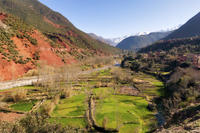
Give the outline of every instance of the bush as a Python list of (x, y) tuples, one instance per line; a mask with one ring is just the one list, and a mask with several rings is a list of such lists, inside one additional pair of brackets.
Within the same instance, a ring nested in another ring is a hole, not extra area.
[(25, 89), (18, 89), (12, 93), (11, 96), (14, 102), (18, 102), (24, 100), (25, 100), (25, 99), (27, 95), (27, 90)]
[(26, 77), (31, 76), (38, 76), (39, 75), (38, 70), (34, 69), (30, 70), (23, 76), (28, 76)]
[(140, 66), (142, 66), (138, 63), (140, 62), (135, 61), (131, 63), (131, 70), (138, 72), (140, 70)]
[(63, 92), (62, 91), (60, 98), (61, 96), (61, 99), (67, 98), (71, 97), (72, 93), (71, 94), (71, 89), (64, 89)]
[(60, 100), (60, 95), (56, 95), (53, 100), (53, 102), (56, 106), (59, 102)]
[(66, 133), (66, 130), (60, 125), (48, 123), (47, 118), (48, 117), (40, 114), (29, 114), (28, 116), (20, 121), (20, 125), (25, 129), (26, 133)]
[(36, 51), (33, 56), (34, 56), (33, 59), (35, 60), (39, 60), (40, 58), (39, 51)]
[(116, 69), (113, 69), (115, 70), (111, 70), (113, 71), (111, 72), (113, 76), (117, 83), (127, 84), (128, 83), (132, 83), (133, 81), (132, 75), (130, 73), (122, 72)]
[(43, 115), (50, 116), (53, 111), (55, 107), (56, 106), (54, 102), (50, 102), (45, 104), (41, 107), (41, 112)]
[(67, 128), (62, 127), (62, 125), (58, 124), (53, 124), (48, 122), (48, 117), (44, 115), (36, 113), (32, 114), (29, 114), (24, 118), (18, 122), (14, 123), (0, 122), (0, 133), (61, 133), (74, 132), (78, 132), (79, 129)]
[(25, 129), (18, 123), (14, 123), (13, 125), (13, 123), (3, 122), (1, 120), (0, 125), (0, 133), (26, 133)]

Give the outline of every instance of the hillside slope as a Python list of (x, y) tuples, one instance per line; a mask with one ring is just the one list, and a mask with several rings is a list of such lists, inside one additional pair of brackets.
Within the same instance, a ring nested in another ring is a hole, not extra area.
[(116, 50), (116, 49), (101, 42), (97, 41), (89, 36), (83, 32), (74, 27), (68, 19), (67, 19), (59, 13), (55, 12), (41, 3), (37, 0), (20, 0), (14, 1), (16, 0), (2, 0), (0, 3), (1, 10), (5, 12), (7, 12), (19, 17), (28, 24), (32, 25), (43, 33), (48, 34), (47, 37), (54, 41), (57, 36), (61, 37), (64, 41), (68, 41), (72, 44), (74, 45), (78, 45), (78, 47), (88, 48), (90, 49), (104, 51), (104, 53), (109, 53)]
[(200, 22), (200, 13), (199, 13), (192, 18), (186, 23), (178, 29), (165, 38), (166, 40), (180, 38), (184, 38), (191, 37), (200, 36), (200, 26), (199, 28)]
[(107, 39), (97, 35), (93, 33), (88, 33), (88, 35), (92, 37), (92, 38), (100, 41), (104, 43), (108, 44), (112, 46), (115, 46), (117, 44), (113, 41), (111, 40), (113, 39)]
[(136, 36), (132, 36), (125, 39), (119, 43), (116, 47), (124, 50), (129, 50), (136, 51), (141, 48), (145, 47), (163, 38), (170, 34), (172, 32), (153, 32), (155, 33), (151, 33), (147, 35)]
[(60, 14), (51, 10), (47, 7), (36, 0), (1, 0), (0, 3), (0, 55), (0, 76), (0, 80), (7, 80), (18, 77), (22, 75), (28, 71), (36, 67), (39, 62), (43, 62), (46, 64), (56, 66), (62, 66), (66, 64), (72, 63), (88, 57), (97, 55), (101, 56), (106, 55), (110, 55), (118, 51), (117, 49), (106, 44), (96, 40), (92, 38), (83, 32), (74, 27), (67, 19)]
[(191, 38), (176, 39), (170, 40), (165, 40), (159, 41), (151, 45), (141, 49), (137, 52), (142, 53), (156, 52), (165, 51), (173, 51), (177, 53), (179, 52), (183, 53), (181, 52), (190, 53), (199, 53), (200, 49), (199, 51), (200, 46), (199, 41), (200, 43), (200, 37), (195, 37)]

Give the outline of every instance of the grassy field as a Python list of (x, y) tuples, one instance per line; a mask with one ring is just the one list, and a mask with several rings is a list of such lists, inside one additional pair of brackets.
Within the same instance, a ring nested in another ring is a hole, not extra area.
[(6, 92), (4, 91), (8, 92), (6, 91), (11, 91), (19, 89), (29, 89), (27, 90), (35, 89), (35, 88), (39, 89), (39, 87), (36, 87), (31, 85), (29, 86), (25, 86), (12, 88), (4, 90), (0, 90), (0, 92)]
[(81, 95), (76, 95), (66, 99), (60, 100), (60, 102), (56, 107), (52, 114), (51, 115), (50, 121), (54, 121), (63, 125), (64, 126), (68, 126), (76, 128), (85, 128), (87, 126), (87, 122), (85, 117), (86, 107), (87, 109), (87, 104), (85, 102), (86, 96), (83, 94), (79, 94)]
[[(86, 129), (88, 126), (86, 112), (88, 109), (88, 94), (92, 93), (95, 99), (95, 106), (94, 115), (97, 125), (103, 127), (107, 128), (118, 129), (122, 133), (144, 133), (150, 131), (155, 128), (157, 122), (155, 116), (156, 112), (152, 112), (147, 109), (148, 104), (149, 100), (145, 97), (150, 97), (150, 102), (153, 97), (163, 96), (162, 87), (163, 89), (163, 83), (158, 80), (154, 77), (143, 73), (133, 73), (131, 77), (134, 84), (140, 91), (140, 94), (137, 96), (133, 96), (123, 95), (119, 94), (115, 95), (115, 87), (132, 86), (132, 83), (120, 83), (116, 83), (112, 70), (108, 69), (109, 70), (104, 70), (87, 75), (82, 75), (78, 80), (74, 81), (68, 85), (72, 87), (72, 94), (69, 98), (60, 99), (59, 103), (55, 107), (53, 111), (50, 115), (49, 121), (53, 123), (58, 123), (64, 126), (80, 129)], [(18, 102), (10, 106), (13, 110), (22, 111), (26, 112), (31, 110), (34, 104), (38, 101), (34, 100), (30, 102), (24, 101)], [(36, 88), (33, 86), (24, 86), (26, 87), (14, 88), (12, 89), (28, 89), (28, 97), (32, 97), (44, 93), (41, 88)], [(122, 75), (125, 70), (118, 68), (117, 72), (118, 70)], [(62, 88), (66, 87), (64, 81), (62, 86), (60, 82)], [(52, 100), (47, 100), (50, 102)], [(37, 91), (34, 90), (37, 89)]]
[(148, 96), (152, 98), (155, 97), (159, 97), (164, 95), (164, 91), (163, 90), (164, 85), (163, 82), (162, 82), (158, 80), (154, 77), (150, 75), (145, 74), (140, 72), (141, 73), (136, 73), (133, 75), (133, 79), (137, 88), (139, 88), (143, 95)]
[[(101, 88), (98, 88), (94, 89), (94, 93), (97, 98), (96, 102), (96, 106), (95, 113), (96, 120), (99, 126), (105, 126), (106, 128), (110, 128), (119, 129), (120, 132), (125, 133), (140, 133), (151, 131), (149, 130), (154, 129), (157, 123), (155, 116), (154, 117), (155, 112), (152, 112), (147, 109), (148, 103), (148, 102), (145, 98), (137, 96), (115, 95), (113, 95), (114, 91), (111, 87), (105, 87)], [(137, 85), (141, 92), (141, 95), (150, 96), (160, 96), (164, 95), (162, 93), (163, 83), (158, 80), (154, 77), (143, 73), (135, 73), (137, 74), (133, 74), (133, 79), (137, 80), (135, 81), (140, 81)], [(105, 71), (107, 72), (102, 72), (98, 75), (108, 76), (110, 75), (109, 71)]]
[[(98, 88), (93, 87), (91, 88), (96, 100), (95, 109), (95, 118), (98, 125), (107, 128), (119, 129), (120, 133), (141, 133), (149, 131), (155, 127), (157, 123), (154, 114), (156, 112), (152, 112), (147, 109), (148, 102), (145, 98), (138, 96), (114, 95), (114, 90), (112, 86), (110, 87), (96, 87)], [(101, 70), (103, 71), (93, 73), (83, 78), (77, 84), (81, 85), (83, 89), (76, 95), (66, 99), (61, 100), (51, 115), (50, 121), (60, 123), (65, 126), (68, 126), (76, 128), (86, 128), (87, 124), (87, 119), (85, 116), (87, 108), (86, 98), (87, 98), (84, 88), (86, 88), (89, 86), (94, 86), (100, 82), (107, 82), (112, 79), (111, 70)], [(163, 86), (162, 82), (159, 81), (153, 77), (142, 73), (135, 75), (132, 77), (137, 80), (140, 80), (144, 83), (137, 84), (141, 90), (143, 95), (153, 95), (158, 96), (162, 95), (160, 90)]]
[(136, 133), (149, 131), (150, 128), (151, 130), (151, 124), (156, 125), (156, 121), (154, 115), (154, 113), (149, 111), (147, 108), (148, 103), (145, 99), (145, 98), (133, 96), (117, 95), (113, 95), (113, 89), (109, 88), (98, 88), (94, 90), (95, 92), (96, 97), (99, 97), (99, 100), (96, 101), (96, 109), (95, 114), (96, 120), (99, 126), (103, 126), (104, 121), (106, 120), (106, 128), (110, 128), (119, 129), (120, 132), (133, 133), (133, 131)]
[(19, 111), (27, 112), (31, 110), (36, 103), (38, 101), (34, 100), (31, 100), (33, 101), (26, 101), (18, 102), (14, 104), (13, 104), (9, 107), (14, 110)]
[(104, 126), (102, 124), (105, 118), (107, 121), (106, 128), (119, 128), (119, 132), (133, 133), (133, 132), (137, 133), (149, 131), (150, 128), (151, 130), (151, 125), (157, 124), (156, 123), (156, 119), (155, 121), (154, 113), (147, 110), (147, 107), (148, 103), (145, 99), (141, 97), (125, 96), (118, 96), (112, 95), (107, 98), (101, 101), (99, 100), (97, 105), (96, 108), (96, 119), (98, 124), (102, 126)]

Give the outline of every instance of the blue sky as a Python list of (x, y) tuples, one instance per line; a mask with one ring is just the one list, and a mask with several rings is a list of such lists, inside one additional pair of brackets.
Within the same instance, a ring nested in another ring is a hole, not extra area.
[(85, 32), (90, 33), (94, 33), (98, 35), (102, 36), (106, 38), (112, 38), (122, 36), (133, 33), (144, 32), (149, 32), (163, 30), (177, 26), (185, 23), (189, 19), (195, 15), (200, 11), (200, 0), (39, 0), (43, 3), (54, 10), (59, 12), (69, 19), (76, 27)]

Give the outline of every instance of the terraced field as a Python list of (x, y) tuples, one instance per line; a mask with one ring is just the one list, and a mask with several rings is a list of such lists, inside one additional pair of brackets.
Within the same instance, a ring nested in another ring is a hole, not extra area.
[[(137, 83), (137, 87), (140, 89), (141, 87), (141, 93), (137, 96), (132, 96), (116, 94), (114, 87), (121, 87), (123, 84), (115, 84), (115, 80), (112, 75), (112, 70), (101, 70), (103, 71), (93, 73), (89, 75), (80, 78), (78, 82), (73, 85), (82, 87), (78, 89), (79, 92), (75, 95), (69, 98), (60, 101), (51, 115), (50, 122), (57, 122), (63, 125), (72, 127), (77, 128), (85, 128), (89, 126), (87, 121), (87, 117), (86, 112), (89, 109), (87, 104), (89, 95), (90, 93), (94, 97), (95, 105), (94, 118), (97, 125), (106, 129), (116, 129), (120, 132), (132, 132), (130, 133), (136, 132), (136, 133), (149, 131), (155, 127), (157, 123), (155, 116), (155, 112), (152, 112), (147, 109), (148, 102), (144, 96), (157, 96), (161, 95), (160, 90), (162, 88), (163, 84), (152, 76), (146, 75), (142, 73), (133, 75), (133, 78), (137, 80), (144, 79), (140, 82), (147, 82), (147, 86), (142, 86), (142, 84)], [(122, 71), (119, 67), (118, 70)], [(148, 86), (150, 88), (145, 88)]]
[[(125, 83), (124, 81), (121, 82), (115, 78), (114, 70), (120, 72), (123, 76), (131, 72), (118, 67), (114, 67), (106, 70), (101, 70), (98, 72), (94, 72), (91, 74), (85, 74), (81, 76), (76, 80), (70, 83), (60, 82), (59, 84), (61, 90), (58, 89), (48, 89), (32, 86), (28, 86), (17, 88), (12, 89), (5, 91), (1, 91), (0, 93), (8, 93), (14, 90), (20, 89), (27, 90), (27, 96), (26, 100), (18, 102), (9, 102), (9, 108), (16, 111), (27, 112), (31, 111), (34, 107), (44, 99), (47, 99), (44, 105), (47, 106), (52, 102), (56, 103), (49, 115), (48, 121), (51, 123), (55, 123), (60, 124), (64, 127), (67, 127), (75, 129), (80, 129), (83, 131), (98, 131), (103, 130), (107, 131), (111, 130), (118, 131), (122, 133), (142, 133), (150, 131), (154, 129), (157, 125), (157, 121), (155, 116), (156, 112), (153, 112), (147, 109), (149, 102), (151, 102), (152, 98), (162, 95), (162, 89), (163, 85), (160, 81), (153, 77), (142, 73), (132, 73), (131, 77), (131, 81)], [(62, 98), (57, 102), (52, 98), (61, 93), (58, 91), (60, 91), (65, 88), (67, 83), (72, 88), (69, 96), (65, 98)], [(127, 92), (122, 94), (120, 90), (127, 89), (135, 91), (139, 92), (134, 95), (128, 94)], [(51, 97), (46, 95), (51, 94)]]

